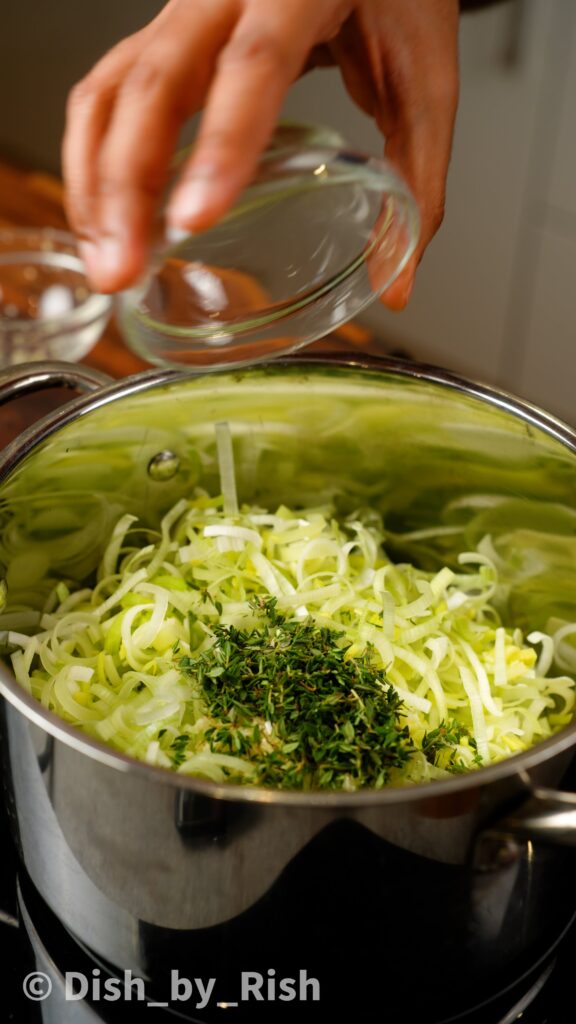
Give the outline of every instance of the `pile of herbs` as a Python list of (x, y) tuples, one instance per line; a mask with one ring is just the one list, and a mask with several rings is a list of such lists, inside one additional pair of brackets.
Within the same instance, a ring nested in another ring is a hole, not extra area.
[[(295, 789), (381, 787), (389, 782), (394, 769), (402, 769), (417, 749), (403, 717), (403, 703), (380, 667), (376, 667), (370, 646), (361, 656), (350, 656), (350, 646), (341, 632), (306, 621), (288, 618), (278, 612), (274, 597), (253, 603), (262, 623), (250, 630), (218, 624), (213, 645), (197, 657), (181, 657), (178, 665), (197, 685), (208, 716), (217, 723), (203, 733), (213, 753), (232, 755), (249, 761), (255, 772), (247, 779), (229, 772), (231, 780), (288, 789)], [(454, 723), (442, 725), (424, 737), (421, 750), (433, 764), (440, 750), (458, 743), (463, 731)], [(183, 762), (189, 738), (185, 733), (172, 742), (172, 755), (175, 767)]]

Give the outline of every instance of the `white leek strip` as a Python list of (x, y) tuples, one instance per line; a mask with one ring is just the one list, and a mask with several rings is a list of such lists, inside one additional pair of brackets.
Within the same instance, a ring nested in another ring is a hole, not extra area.
[(44, 640), (36, 637), (39, 642), (38, 653), (40, 664), (40, 668), (49, 675), (53, 675), (62, 667), (62, 663), (55, 650), (53, 650), (49, 639)]
[(364, 524), (356, 521), (352, 521), (347, 525), (356, 532), (357, 536), (356, 540), (345, 545), (344, 549), (347, 554), (355, 547), (360, 548), (362, 555), (367, 566), (374, 567), (378, 557), (379, 552), (378, 550), (379, 546), (377, 538), (370, 532), (369, 532)]
[(455, 578), (455, 574), (449, 567), (444, 567), (430, 580), (430, 588), (434, 597), (435, 598), (439, 598)]
[(52, 694), (57, 703), (55, 707), (58, 711), (58, 703), (63, 711), (77, 722), (88, 722), (98, 720), (101, 716), (100, 710), (87, 707), (76, 700), (74, 694), (79, 692), (79, 682), (89, 682), (92, 676), (92, 671), (82, 671), (81, 667), (73, 667), (67, 666), (58, 673), (54, 680)]
[(483, 554), (499, 573), (503, 573), (507, 570), (508, 566), (506, 562), (498, 553), (495, 547), (491, 535), (485, 535), (480, 541), (477, 546), (479, 553)]
[(288, 548), (297, 543), (315, 539), (323, 534), (327, 528), (328, 524), (323, 516), (315, 516), (317, 517), (303, 520), (296, 519), (291, 522), (282, 518), (282, 526), (274, 530), (270, 535), (270, 542), (277, 546), (284, 546)]
[(420, 697), (416, 694), (399, 684), (395, 684), (394, 688), (404, 703), (407, 707), (421, 712), (425, 714), (429, 713), (432, 707), (431, 703), (428, 699)]
[(429, 636), (431, 632), (438, 628), (440, 620), (438, 616), (429, 617), (423, 622), (417, 625), (407, 627), (403, 625), (398, 631), (398, 635), (397, 639), (404, 644), (410, 646)]
[(561, 676), (546, 681), (545, 692), (553, 697), (562, 700), (564, 704), (564, 713), (572, 711), (576, 703), (576, 695), (573, 678), (569, 676)]
[(152, 765), (157, 763), (158, 757), (160, 750), (160, 746), (159, 741), (151, 741), (148, 745), (144, 758), (145, 762)]
[(140, 563), (144, 562), (146, 565), (150, 563), (150, 558), (156, 549), (155, 544), (149, 544), (126, 555), (122, 561), (121, 568), (122, 574), (133, 573), (140, 567)]
[(0, 631), (9, 630), (14, 630), (18, 631), (25, 630), (33, 630), (37, 628), (40, 623), (41, 617), (41, 612), (30, 609), (21, 609), (0, 615)]
[(30, 647), (35, 647), (35, 645), (28, 635), (19, 633), (15, 631), (8, 631), (7, 638), (8, 644), (18, 646), (25, 648), (30, 644)]
[(494, 573), (496, 572), (494, 564), (487, 556), (476, 551), (466, 551), (468, 552), (463, 552), (458, 555), (458, 562), (463, 565), (468, 564), (479, 564), (484, 565), (491, 569)]
[(63, 601), (58, 608), (58, 616), (60, 616), (68, 613), (79, 605), (89, 603), (93, 592), (87, 588), (72, 593)]
[(207, 554), (205, 542), (199, 541), (180, 547), (177, 553), (179, 562), (183, 565), (196, 560), (200, 561)]
[(184, 709), (184, 701), (165, 701), (159, 698), (154, 698), (141, 707), (136, 709), (133, 714), (133, 720), (136, 725), (148, 725), (156, 722), (160, 723), (176, 715), (181, 714)]
[(468, 601), (468, 595), (460, 590), (456, 590), (451, 592), (447, 598), (447, 607), (449, 612), (453, 612), (463, 605)]
[(441, 721), (447, 718), (447, 705), (443, 687), (437, 674), (431, 666), (424, 677), (428, 688), (432, 692), (438, 712), (438, 716)]
[(236, 484), (236, 479), (232, 438), (228, 422), (218, 422), (215, 426), (216, 441), (221, 490), (223, 498), (224, 515), (233, 516), (238, 515), (239, 509)]
[(396, 605), (393, 596), (388, 591), (384, 591), (381, 596), (382, 598), (382, 626), (385, 637), (390, 640), (394, 639), (395, 625)]
[(133, 642), (132, 629), (134, 621), (140, 613), (150, 608), (150, 606), (146, 604), (131, 606), (125, 613), (122, 619), (121, 628), (121, 636), (127, 662), (134, 669), (142, 668), (142, 652), (137, 649), (137, 645)]
[(216, 548), (219, 553), (232, 552), (238, 552), (244, 549), (246, 543), (243, 539), (232, 537), (220, 536), (215, 539)]
[(562, 626), (554, 632), (553, 637), (555, 652), (555, 659), (559, 667), (567, 671), (572, 672), (576, 671), (576, 647), (563, 642), (567, 636), (576, 635), (576, 623), (570, 623)]
[(296, 607), (301, 604), (318, 604), (337, 596), (341, 594), (341, 587), (339, 583), (308, 590), (298, 590), (294, 595), (282, 595), (279, 601), (279, 608)]
[(126, 535), (133, 523), (137, 522), (137, 517), (131, 514), (127, 514), (121, 517), (114, 528), (110, 541), (105, 550), (100, 567), (100, 578), (104, 578), (115, 573), (120, 550), (125, 539)]
[(111, 707), (116, 701), (117, 694), (112, 689), (101, 684), (101, 683), (96, 682), (91, 684), (90, 691), (91, 695), (98, 698), (99, 702), (99, 710), (104, 705)]
[(94, 669), (84, 666), (78, 665), (76, 666), (70, 666), (67, 670), (67, 678), (73, 682), (90, 682), (94, 674)]
[(425, 658), (421, 657), (414, 652), (397, 644), (393, 644), (392, 647), (394, 657), (408, 665), (422, 679), (429, 670), (430, 664)]
[(486, 724), (482, 702), (476, 688), (476, 683), (472, 672), (464, 666), (459, 668), (462, 684), (468, 698), (472, 722), (472, 730), (477, 746), (478, 753), (484, 763), (489, 762), (490, 758), (487, 736)]
[(254, 514), (248, 514), (247, 519), (256, 526), (270, 526), (274, 528), (280, 528), (286, 521), (276, 514), (262, 513), (256, 513)]
[(495, 632), (494, 659), (494, 682), (496, 687), (504, 687), (508, 682), (508, 678), (506, 658), (506, 630), (502, 627), (498, 627)]
[(539, 631), (533, 631), (525, 637), (529, 643), (536, 644), (541, 644), (541, 651), (535, 669), (538, 676), (545, 676), (551, 668), (554, 657), (555, 649), (554, 639), (548, 635)]
[(334, 559), (336, 565), (335, 570), (339, 576), (346, 574), (347, 561), (346, 556), (343, 552), (342, 548), (336, 541), (318, 538), (305, 543), (297, 561), (295, 568), (297, 581), (301, 587), (307, 575), (303, 569), (307, 561), (323, 561), (328, 558)]
[(166, 593), (161, 596), (156, 596), (151, 617), (148, 621), (139, 626), (134, 632), (132, 636), (132, 641), (135, 648), (138, 647), (143, 650), (150, 647), (156, 638), (164, 622), (168, 607), (168, 599)]
[(250, 559), (264, 586), (271, 595), (278, 597), (295, 593), (296, 589), (284, 575), (259, 551), (254, 549), (250, 553)]
[(208, 752), (194, 755), (187, 759), (177, 769), (178, 773), (184, 775), (198, 775), (220, 782), (227, 778), (221, 769), (226, 768), (248, 776), (254, 773), (254, 766), (243, 760), (232, 756)]
[(198, 602), (198, 595), (196, 591), (192, 590), (188, 592), (181, 590), (175, 590), (146, 582), (138, 583), (134, 588), (135, 594), (151, 594), (157, 599), (161, 598), (167, 600), (168, 604), (185, 616)]
[(464, 640), (460, 639), (459, 644), (475, 673), (481, 699), (484, 706), (489, 713), (497, 717), (502, 715), (502, 710), (497, 705), (491, 693), (488, 677), (485, 669), (473, 648)]
[(33, 661), (38, 649), (39, 642), (39, 638), (36, 636), (29, 639), (23, 650), (22, 657), (22, 665), (23, 671), (28, 677), (30, 674)]
[(424, 648), (430, 650), (432, 654), (431, 666), (433, 670), (437, 671), (447, 657), (450, 647), (450, 642), (446, 636), (441, 635), (434, 637), (428, 638), (424, 644)]
[(348, 609), (354, 605), (356, 595), (354, 589), (348, 580), (344, 579), (337, 582), (341, 584), (340, 592), (332, 598), (327, 598), (323, 606), (322, 611), (323, 615), (331, 619), (332, 623), (340, 611)]
[(425, 581), (419, 581), (417, 583), (426, 582), (425, 591), (421, 596), (408, 603), (397, 606), (397, 615), (405, 620), (427, 615), (430, 613), (433, 596), (430, 590), (429, 584)]
[(144, 568), (129, 576), (122, 582), (110, 597), (94, 609), (96, 615), (100, 618), (117, 605), (125, 595), (135, 588), (136, 585), (147, 578), (148, 570)]
[(163, 561), (171, 546), (171, 540), (170, 531), (188, 508), (189, 504), (186, 499), (182, 499), (161, 519), (161, 540), (154, 556), (151, 560), (147, 568), (147, 574), (151, 579), (159, 568)]
[[(445, 696), (439, 678), (429, 662), (426, 658), (420, 657), (407, 649), (400, 648), (396, 643), (393, 648), (395, 658), (407, 664), (417, 672), (421, 679), (426, 681), (427, 688), (432, 691), (439, 715), (440, 719), (446, 718), (447, 710)], [(430, 709), (432, 706), (431, 702), (427, 699), (427, 703)]]
[(253, 544), (260, 549), (263, 543), (262, 538), (257, 531), (245, 527), (225, 524), (215, 524), (204, 527), (203, 535), (208, 538), (228, 537), (240, 540), (244, 542)]
[(27, 661), (23, 652), (21, 650), (14, 652), (11, 656), (11, 661), (15, 676), (17, 681), (27, 692), (31, 693), (30, 665)]

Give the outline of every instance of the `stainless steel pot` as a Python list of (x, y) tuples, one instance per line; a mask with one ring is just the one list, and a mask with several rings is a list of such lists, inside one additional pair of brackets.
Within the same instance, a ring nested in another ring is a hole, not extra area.
[[(408, 990), (413, 1019), (442, 1020), (492, 998), (548, 955), (576, 911), (572, 853), (565, 848), (576, 844), (576, 796), (555, 791), (576, 745), (576, 724), (532, 750), (476, 772), (412, 788), (352, 793), (289, 793), (212, 784), (137, 763), (80, 734), (29, 697), (2, 667), (3, 747), (9, 804), (23, 864), (42, 897), (77, 939), (113, 965), (159, 977), (182, 948), (229, 963), (247, 953), (257, 931), (265, 967), (323, 972), (324, 991), (341, 1003), (348, 992), (362, 1006), (359, 975), (377, 969)], [(240, 497), (264, 505), (316, 501), (335, 496), (344, 507), (369, 502), (384, 513), (387, 522), (414, 528), (438, 523), (457, 497), (505, 496), (521, 522), (554, 537), (549, 563), (533, 569), (538, 579), (557, 573), (558, 592), (534, 604), (534, 587), (511, 589), (516, 619), (539, 627), (557, 607), (576, 620), (576, 567), (568, 563), (570, 536), (558, 530), (558, 509), (576, 510), (576, 433), (553, 418), (513, 398), (434, 369), (390, 360), (322, 363), (302, 359), (242, 373), (201, 377), (156, 370), (115, 384), (88, 370), (63, 364), (37, 364), (0, 373), (0, 402), (45, 387), (65, 385), (89, 392), (29, 428), (0, 458), (0, 558), (13, 591), (40, 606), (54, 574), (80, 579), (92, 572), (111, 524), (123, 511), (135, 512), (152, 524), (194, 484), (218, 488), (213, 423), (227, 419), (233, 435)], [(448, 556), (427, 546), (420, 553), (429, 560)]]

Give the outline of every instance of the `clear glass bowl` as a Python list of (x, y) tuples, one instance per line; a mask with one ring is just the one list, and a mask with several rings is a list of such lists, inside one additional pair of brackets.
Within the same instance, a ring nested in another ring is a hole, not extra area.
[(0, 231), (0, 366), (46, 359), (79, 360), (91, 349), (102, 333), (110, 313), (111, 301), (109, 297), (92, 292), (88, 284), (74, 238), (66, 233), (47, 228), (13, 229), (4, 227)]
[(337, 136), (287, 124), (279, 130), (261, 160), (253, 181), (227, 216), (214, 227), (202, 233), (174, 238), (157, 247), (145, 279), (119, 297), (117, 309), (127, 343), (152, 364), (198, 367), (203, 372), (223, 366), (237, 367), (289, 353), (319, 338), (355, 316), (388, 287), (412, 255), (418, 236), (418, 209), (407, 188), (388, 163), (346, 149)]

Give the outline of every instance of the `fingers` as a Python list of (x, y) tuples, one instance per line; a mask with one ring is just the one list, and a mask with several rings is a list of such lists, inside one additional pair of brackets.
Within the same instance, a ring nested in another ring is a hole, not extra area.
[[(401, 310), (406, 306), (413, 288), (417, 267), (427, 247), (443, 221), (447, 180), (458, 99), (458, 68), (457, 53), (458, 5), (452, 0), (435, 0), (428, 9), (434, 23), (420, 24), (412, 39), (409, 57), (407, 51), (402, 52), (405, 63), (398, 62), (396, 74), (389, 75), (387, 81), (391, 118), (384, 113), (382, 123), (389, 122), (385, 152), (408, 183), (419, 206), (421, 223), (420, 237), (416, 250), (407, 267), (383, 297), (383, 301), (390, 309)], [(423, 28), (428, 38), (422, 37)]]
[(421, 231), (416, 251), (403, 272), (381, 298), (390, 309), (401, 310), (406, 306), (412, 290), (417, 266), (443, 219), (446, 185), (458, 97), (458, 0), (430, 0), (424, 5), (418, 0), (362, 0), (358, 7), (357, 16), (348, 23), (338, 42), (337, 55), (349, 91), (358, 104), (375, 118), (386, 139), (385, 154), (408, 184), (419, 206)]
[(82, 248), (90, 278), (99, 291), (113, 291), (132, 283), (143, 269), (154, 216), (181, 124), (209, 98), (197, 143), (170, 208), (172, 222), (194, 229), (210, 225), (226, 210), (249, 179), (274, 126), (286, 90), (303, 65), (311, 48), (337, 32), (351, 5), (351, 0), (318, 0), (311, 11), (307, 0), (273, 4), (262, 0), (171, 0), (155, 21), (107, 55), (71, 95), (64, 145), (64, 165), (71, 225), (83, 240)]
[(272, 4), (267, 0), (249, 3), (228, 44), (220, 56), (214, 81), (211, 87), (194, 151), (171, 201), (168, 213), (171, 224), (199, 231), (214, 223), (227, 209), (252, 176), (259, 156), (272, 134), (286, 91), (302, 69), (314, 44), (326, 38), (342, 21), (348, 5), (321, 0), (311, 8), (308, 0), (293, 0), (289, 3)]
[(87, 77), (76, 85), (70, 94), (67, 107), (67, 121), (62, 153), (64, 177), (66, 185), (65, 199), (68, 218), (74, 231), (85, 244), (90, 244), (97, 236), (98, 161), (101, 144), (112, 112), (117, 90), (126, 74), (137, 58), (138, 50), (138, 37), (134, 36), (114, 48)]
[(208, 227), (224, 213), (253, 174), (259, 155), (271, 135), (287, 88), (305, 66), (311, 54), (327, 43), (331, 49), (353, 7), (356, 15), (348, 23), (355, 33), (354, 46), (343, 46), (339, 59), (352, 94), (377, 120), (386, 138), (386, 153), (410, 184), (421, 210), (422, 234), (417, 254), (383, 300), (392, 308), (401, 308), (407, 300), (417, 263), (442, 218), (445, 185), (457, 97), (457, 0), (346, 0), (285, 0), (281, 3), (253, 0), (171, 0), (152, 24), (114, 49), (76, 90), (70, 101), (63, 155), (71, 226), (84, 238), (84, 251), (90, 277), (97, 288), (110, 292), (131, 283), (143, 269), (153, 218), (182, 121), (207, 102), (198, 139), (167, 212), (172, 224), (194, 230)]
[(72, 105), (65, 144), (65, 169), (72, 226), (87, 239), (82, 248), (91, 280), (100, 291), (112, 291), (130, 284), (144, 268), (153, 219), (181, 124), (202, 104), (218, 53), (232, 29), (237, 5), (230, 0), (212, 3), (195, 0), (194, 5), (176, 0), (134, 45), (134, 36), (124, 44), (123, 60), (110, 54), (81, 87), (82, 107)]

